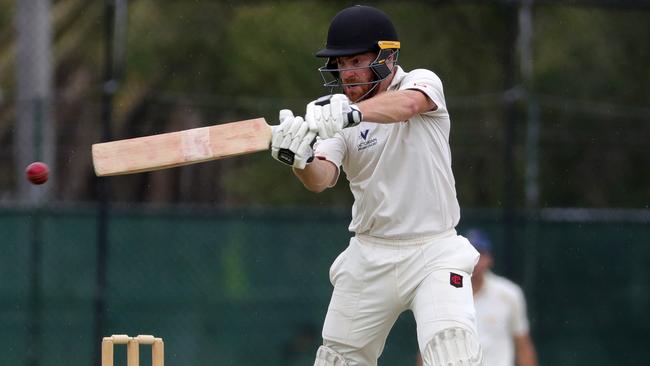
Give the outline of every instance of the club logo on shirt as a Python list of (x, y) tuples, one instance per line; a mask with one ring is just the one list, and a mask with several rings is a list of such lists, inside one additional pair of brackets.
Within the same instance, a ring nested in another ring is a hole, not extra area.
[(452, 272), (450, 272), (450, 283), (453, 287), (460, 288), (463, 286), (463, 276)]
[(360, 132), (360, 136), (363, 141), (358, 144), (358, 151), (360, 151), (368, 148), (377, 144), (377, 138), (370, 138), (369, 140), (369, 135), (370, 129), (366, 129)]

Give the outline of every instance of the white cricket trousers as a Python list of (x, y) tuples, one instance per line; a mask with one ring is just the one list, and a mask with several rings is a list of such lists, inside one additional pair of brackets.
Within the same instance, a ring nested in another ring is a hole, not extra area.
[(411, 309), (417, 324), (417, 334), (420, 352), (438, 331), (452, 327), (461, 327), (476, 333), (476, 321), (470, 277), (479, 255), (467, 239), (456, 234), (455, 229), (435, 236), (410, 240), (390, 240), (361, 235), (350, 238), (349, 246), (336, 259), (330, 269), (330, 280), (334, 288), (322, 332), (324, 344), (343, 356), (351, 366), (375, 366), (383, 350), (388, 334), (401, 312)]

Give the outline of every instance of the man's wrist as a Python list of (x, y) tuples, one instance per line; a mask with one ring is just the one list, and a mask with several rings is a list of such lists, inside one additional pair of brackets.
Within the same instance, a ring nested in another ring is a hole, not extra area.
[(363, 119), (363, 115), (360, 109), (355, 105), (352, 104), (350, 105), (351, 111), (347, 113), (347, 123), (345, 127), (353, 127), (359, 124), (360, 124)]

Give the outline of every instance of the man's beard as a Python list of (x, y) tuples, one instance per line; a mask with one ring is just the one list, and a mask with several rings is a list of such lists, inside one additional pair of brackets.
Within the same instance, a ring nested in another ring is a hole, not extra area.
[[(349, 87), (344, 86), (343, 90), (346, 96), (353, 102), (359, 102), (363, 100), (371, 97), (375, 94), (375, 90), (371, 90), (377, 88), (373, 88), (377, 84), (366, 84), (362, 85), (358, 85)], [(358, 83), (362, 81), (356, 80), (347, 80), (343, 83)]]

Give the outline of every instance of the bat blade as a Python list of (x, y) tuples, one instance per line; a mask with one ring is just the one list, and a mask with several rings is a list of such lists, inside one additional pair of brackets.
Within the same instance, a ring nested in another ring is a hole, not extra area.
[(94, 169), (97, 176), (107, 176), (138, 173), (158, 170), (257, 152), (269, 149), (272, 136), (272, 129), (263, 117), (247, 120), (161, 134), (94, 144), (92, 146), (92, 153)]

